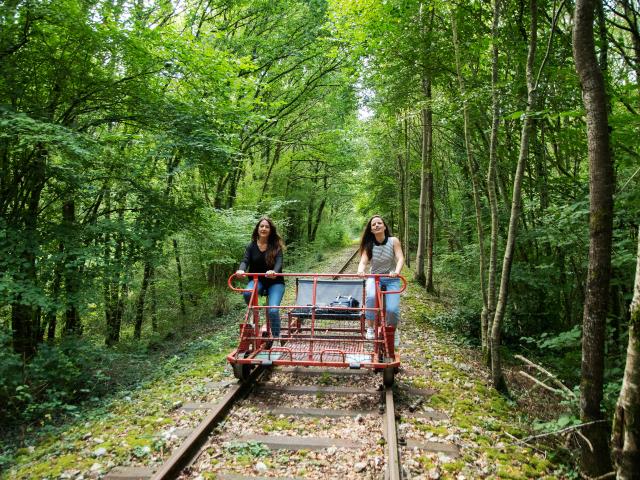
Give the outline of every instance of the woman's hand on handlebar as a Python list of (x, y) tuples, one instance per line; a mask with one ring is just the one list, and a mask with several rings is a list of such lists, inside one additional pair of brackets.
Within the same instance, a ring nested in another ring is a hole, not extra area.
[(234, 273), (239, 276), (244, 276), (245, 272), (244, 270), (238, 270)]
[(275, 273), (277, 273), (273, 270), (269, 270), (265, 272), (267, 278), (275, 278)]

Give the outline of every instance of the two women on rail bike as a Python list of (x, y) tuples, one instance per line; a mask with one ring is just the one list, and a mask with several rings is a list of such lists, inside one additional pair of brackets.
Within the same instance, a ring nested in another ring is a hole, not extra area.
[[(279, 235), (273, 222), (267, 217), (261, 217), (255, 227), (252, 234), (251, 241), (247, 246), (242, 260), (236, 274), (255, 273), (265, 273), (266, 275), (258, 278), (257, 293), (262, 296), (268, 295), (268, 307), (279, 307), (285, 290), (284, 277), (273, 275), (282, 272), (284, 243)], [(268, 308), (268, 316), (271, 327), (271, 335), (276, 338), (280, 336), (280, 316), (278, 308)], [(249, 304), (255, 280), (251, 279), (246, 288), (250, 291), (245, 291), (243, 295), (246, 303)]]
[[(259, 277), (257, 291), (259, 295), (268, 295), (268, 307), (268, 313), (272, 335), (276, 338), (280, 336), (280, 318), (278, 306), (281, 302), (285, 288), (284, 278), (273, 274), (282, 273), (284, 243), (278, 234), (275, 226), (269, 218), (263, 216), (255, 226), (252, 235), (252, 241), (247, 245), (243, 259), (236, 274), (255, 273), (265, 273), (267, 276)], [(357, 271), (359, 275), (365, 275), (365, 269), (370, 263), (370, 273), (390, 275), (379, 279), (382, 290), (391, 291), (400, 290), (401, 283), (398, 277), (404, 265), (404, 257), (399, 239), (390, 235), (389, 229), (381, 216), (375, 214), (368, 222), (363, 232), (360, 243), (360, 251), (361, 257)], [(385, 296), (386, 323), (397, 327), (399, 320), (399, 312), (400, 294), (389, 294)], [(366, 282), (366, 308), (375, 308), (375, 278), (368, 278)], [(366, 339), (371, 340), (375, 338), (373, 327), (376, 312), (372, 310), (367, 310), (365, 314), (367, 321)], [(248, 291), (243, 292), (245, 303), (249, 304), (254, 283), (253, 278), (247, 285)], [(399, 339), (397, 328), (395, 342), (397, 347)]]
[[(375, 214), (368, 222), (363, 232), (360, 243), (360, 249), (361, 257), (357, 271), (359, 275), (364, 275), (366, 267), (370, 262), (370, 274), (389, 274), (391, 277), (380, 277), (380, 285), (383, 290), (390, 291), (400, 290), (401, 283), (398, 277), (404, 265), (404, 257), (399, 239), (390, 235), (389, 229), (381, 216)], [(386, 294), (385, 299), (386, 324), (396, 326), (395, 347), (399, 345), (399, 334), (397, 328), (400, 316), (399, 308), (400, 304), (400, 294)], [(366, 282), (366, 308), (375, 308), (375, 278), (368, 278)], [(366, 339), (371, 340), (375, 338), (373, 326), (375, 315), (374, 310), (367, 310), (365, 315), (368, 322), (368, 327), (366, 333)]]

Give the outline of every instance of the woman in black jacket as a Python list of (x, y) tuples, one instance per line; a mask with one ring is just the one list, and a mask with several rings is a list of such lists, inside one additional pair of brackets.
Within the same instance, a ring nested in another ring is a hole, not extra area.
[[(247, 246), (242, 260), (236, 274), (255, 273), (265, 273), (266, 275), (258, 278), (257, 294), (262, 295), (268, 295), (268, 307), (276, 307), (280, 305), (285, 289), (284, 277), (273, 275), (282, 271), (284, 243), (278, 234), (275, 226), (269, 217), (261, 217), (255, 227), (252, 234), (252, 240)], [(280, 317), (278, 308), (268, 308), (268, 315), (272, 337), (280, 337)], [(248, 305), (251, 297), (251, 291), (243, 293), (245, 301)], [(247, 285), (246, 289), (253, 289), (255, 280), (251, 279)]]

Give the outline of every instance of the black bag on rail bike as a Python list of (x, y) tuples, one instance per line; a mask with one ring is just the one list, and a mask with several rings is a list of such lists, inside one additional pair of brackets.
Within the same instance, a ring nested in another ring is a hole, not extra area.
[[(346, 307), (355, 308), (359, 307), (359, 301), (351, 296), (347, 296), (339, 295), (334, 300), (330, 302), (329, 307)], [(336, 310), (334, 311), (340, 312), (340, 310)]]
[[(343, 307), (353, 308), (359, 308), (359, 301), (351, 296), (338, 295), (334, 300), (330, 302), (328, 306), (315, 314), (321, 313), (319, 314), (324, 318), (330, 318), (334, 319), (339, 318), (349, 318), (358, 317), (361, 312), (356, 310), (344, 310)], [(343, 308), (332, 308), (334, 307), (341, 307)]]
[[(335, 299), (330, 302), (326, 307), (320, 307), (315, 309), (315, 317), (319, 319), (334, 319), (359, 317), (361, 313), (359, 310), (345, 310), (341, 308), (332, 308), (335, 307), (340, 307), (359, 308), (359, 301), (351, 296), (338, 295)], [(309, 306), (296, 308), (292, 312), (292, 316), (300, 318), (311, 318), (312, 314), (312, 305), (307, 305)]]

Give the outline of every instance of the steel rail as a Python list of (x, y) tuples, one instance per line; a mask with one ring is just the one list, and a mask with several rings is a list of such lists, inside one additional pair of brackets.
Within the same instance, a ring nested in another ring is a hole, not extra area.
[[(344, 272), (360, 251), (361, 250), (357, 249), (338, 272), (338, 274), (343, 274)], [(340, 277), (334, 275), (333, 279), (336, 280)]]
[[(266, 369), (257, 366), (246, 382), (238, 382), (230, 386), (228, 391), (218, 402), (215, 407), (207, 416), (151, 477), (150, 480), (172, 480), (177, 479), (182, 471), (196, 459), (202, 447), (206, 442), (211, 432), (225, 417), (235, 402), (246, 395), (260, 379)], [(340, 270), (339, 275), (343, 273), (359, 252), (357, 249)], [(392, 412), (393, 426), (393, 439), (397, 438), (395, 431), (395, 416)], [(396, 446), (395, 464), (399, 464)], [(391, 393), (391, 410), (393, 413), (393, 397)], [(390, 480), (400, 480), (400, 477), (390, 477)], [(389, 408), (389, 402), (387, 398), (387, 411)], [(323, 276), (333, 276), (324, 274)]]
[(387, 469), (385, 478), (389, 480), (402, 480), (402, 474), (399, 455), (397, 431), (396, 427), (395, 408), (394, 404), (393, 391), (391, 387), (385, 387), (385, 420), (387, 456)]
[(230, 386), (228, 391), (220, 400), (215, 407), (207, 416), (161, 466), (153, 475), (150, 480), (172, 480), (177, 478), (181, 472), (196, 459), (201, 448), (207, 440), (211, 431), (222, 421), (233, 404), (251, 390), (251, 389), (260, 379), (265, 370), (263, 368), (257, 367), (251, 374), (247, 382), (238, 382)]

